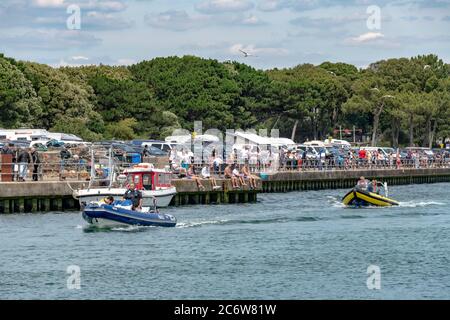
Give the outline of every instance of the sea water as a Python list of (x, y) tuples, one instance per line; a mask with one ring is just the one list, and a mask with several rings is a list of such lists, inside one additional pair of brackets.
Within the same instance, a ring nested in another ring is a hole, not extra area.
[(161, 210), (177, 217), (178, 225), (174, 228), (148, 227), (125, 227), (109, 229), (98, 229), (87, 226), (78, 212), (0, 215), (0, 299), (450, 299), (450, 183), (390, 186), (390, 196), (401, 202), (399, 207), (350, 209), (342, 206), (340, 200), (347, 190), (328, 190), (271, 194), (260, 194), (256, 204), (202, 205), (166, 208)]

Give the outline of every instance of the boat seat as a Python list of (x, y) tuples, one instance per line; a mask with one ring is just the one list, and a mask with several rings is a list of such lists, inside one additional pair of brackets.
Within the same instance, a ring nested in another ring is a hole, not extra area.
[(132, 210), (132, 202), (129, 200), (116, 200), (118, 201), (114, 201), (113, 206), (119, 208), (125, 209), (128, 210)]

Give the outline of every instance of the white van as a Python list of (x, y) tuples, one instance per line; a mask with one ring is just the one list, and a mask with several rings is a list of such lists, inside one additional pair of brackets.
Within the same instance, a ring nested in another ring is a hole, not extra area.
[(306, 158), (309, 159), (319, 159), (320, 157), (319, 150), (320, 148), (315, 147), (311, 145), (299, 144), (297, 145), (296, 146), (296, 150), (300, 150), (303, 152), (307, 151)]
[(326, 144), (322, 141), (316, 140), (312, 140), (314, 141), (307, 141), (303, 143), (303, 145), (317, 147), (324, 147), (325, 145)]
[(158, 142), (144, 142), (140, 145), (144, 148), (146, 144), (147, 145), (150, 147), (154, 147), (161, 150), (165, 152), (169, 152), (173, 147), (173, 144), (168, 143), (162, 141)]
[(346, 148), (350, 148), (351, 146), (351, 145), (348, 141), (344, 140), (332, 139), (331, 140), (327, 139), (324, 142), (325, 146), (340, 147)]

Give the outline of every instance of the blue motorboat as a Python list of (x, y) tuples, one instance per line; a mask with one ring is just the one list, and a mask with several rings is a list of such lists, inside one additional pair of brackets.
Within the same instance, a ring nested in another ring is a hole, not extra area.
[(157, 209), (151, 210), (148, 208), (144, 208), (140, 211), (131, 210), (131, 206), (125, 201), (116, 201), (111, 205), (96, 203), (89, 203), (84, 209), (82, 215), (84, 220), (90, 224), (102, 227), (111, 227), (121, 225), (153, 226), (170, 227), (175, 227), (177, 221), (175, 217), (171, 215), (159, 213)]

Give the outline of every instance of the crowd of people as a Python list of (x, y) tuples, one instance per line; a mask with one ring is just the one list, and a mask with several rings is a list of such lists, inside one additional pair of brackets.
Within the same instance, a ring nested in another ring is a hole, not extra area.
[(389, 148), (391, 151), (386, 152), (376, 148), (347, 148), (339, 147), (331, 148), (319, 147), (302, 149), (293, 147), (282, 147), (278, 149), (260, 148), (256, 146), (252, 148), (234, 149), (225, 156), (218, 153), (213, 149), (210, 155), (197, 159), (192, 151), (185, 149), (178, 150), (174, 149), (169, 152), (169, 159), (170, 167), (175, 169), (180, 168), (188, 169), (191, 164), (199, 168), (206, 164), (217, 174), (223, 173), (226, 166), (231, 164), (241, 170), (247, 165), (250, 172), (254, 172), (302, 170), (327, 170), (342, 169), (340, 170), (387, 168), (396, 169), (408, 167), (415, 168), (450, 166), (450, 151), (445, 149), (435, 153), (424, 150), (404, 150)]
[(372, 150), (363, 148), (357, 149), (346, 148), (336, 149), (330, 151), (325, 148), (319, 148), (318, 152), (312, 155), (308, 155), (308, 151), (288, 150), (281, 150), (280, 155), (280, 166), (279, 170), (330, 170), (339, 169), (343, 170), (358, 169), (384, 169), (417, 168), (441, 167), (450, 165), (450, 152), (447, 150), (433, 153), (411, 149), (411, 150), (384, 152), (379, 149)]
[[(183, 178), (195, 181), (199, 189), (205, 189), (208, 183), (213, 190), (222, 188), (217, 182), (217, 178), (230, 179), (233, 188), (247, 187), (256, 189), (257, 173), (262, 172), (325, 170), (386, 169), (417, 168), (450, 166), (450, 151), (445, 149), (434, 153), (419, 148), (415, 149), (395, 150), (389, 147), (390, 153), (376, 148), (313, 147), (305, 148), (295, 147), (267, 148), (247, 145), (241, 148), (234, 148), (226, 153), (222, 150), (211, 149), (208, 154), (204, 153), (199, 157), (188, 148), (174, 148), (169, 151), (168, 158), (168, 165), (178, 178)], [(42, 179), (42, 168), (44, 164), (40, 152), (33, 148), (14, 147), (6, 143), (0, 150), (1, 154), (11, 155), (11, 161), (13, 181), (38, 180)], [(63, 179), (63, 172), (69, 167), (76, 167), (77, 171), (90, 171), (88, 157), (89, 152), (78, 154), (62, 146), (59, 150), (58, 166), (60, 179)]]
[(26, 147), (16, 146), (5, 143), (0, 149), (0, 155), (10, 155), (10, 159), (6, 165), (10, 165), (11, 167), (10, 173), (6, 173), (11, 176), (12, 181), (23, 182), (27, 180), (36, 181), (43, 180), (45, 175), (44, 170), (53, 171), (60, 180), (64, 180), (64, 174), (68, 168), (73, 169), (78, 172), (89, 170), (86, 154), (86, 150), (79, 152), (79, 150), (75, 153), (68, 148), (63, 146), (58, 149), (56, 161), (49, 163), (43, 159), (43, 152), (39, 151), (33, 147)]
[(19, 148), (13, 147), (6, 143), (0, 150), (0, 154), (5, 155), (11, 155), (11, 167), (12, 177), (14, 181), (24, 182), (28, 175), (29, 167), (31, 167), (32, 177), (32, 181), (38, 181), (40, 177), (40, 172), (39, 170), (41, 162), (40, 155), (36, 149), (32, 148)]

